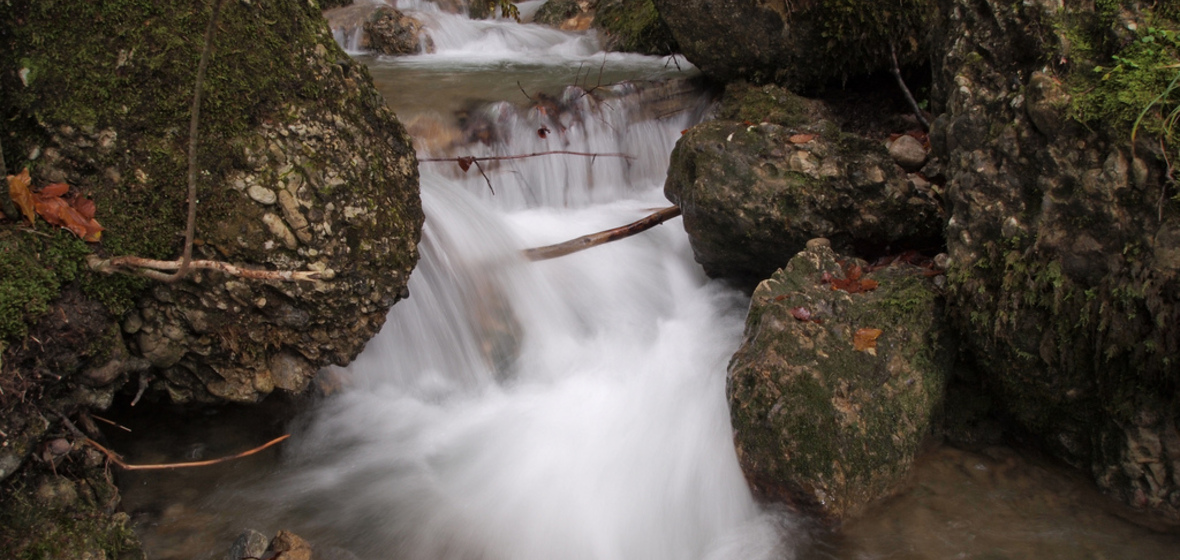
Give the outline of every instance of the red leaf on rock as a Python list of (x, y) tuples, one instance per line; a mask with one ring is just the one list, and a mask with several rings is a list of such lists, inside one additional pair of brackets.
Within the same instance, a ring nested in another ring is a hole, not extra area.
[(808, 321), (812, 319), (812, 315), (810, 311), (803, 307), (794, 307), (789, 310), (790, 314), (796, 319), (800, 321)]

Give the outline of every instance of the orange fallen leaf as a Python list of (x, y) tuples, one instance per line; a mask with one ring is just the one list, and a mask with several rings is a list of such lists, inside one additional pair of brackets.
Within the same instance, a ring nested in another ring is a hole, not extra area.
[(879, 329), (871, 328), (860, 328), (855, 333), (853, 339), (854, 350), (859, 351), (863, 351), (875, 356), (876, 354), (876, 341), (883, 331)]
[(803, 144), (811, 141), (817, 136), (814, 134), (805, 134), (801, 133), (799, 134), (795, 134), (789, 137), (789, 141), (794, 144)]
[(9, 187), (9, 195), (29, 222), (30, 226), (35, 227), (36, 214), (34, 197), (29, 187), (31, 183), (31, 179), (27, 167), (19, 175), (7, 175)]
[(65, 195), (69, 189), (69, 185), (64, 183), (55, 183), (46, 186), (40, 190), (37, 194), (42, 197), (60, 197)]

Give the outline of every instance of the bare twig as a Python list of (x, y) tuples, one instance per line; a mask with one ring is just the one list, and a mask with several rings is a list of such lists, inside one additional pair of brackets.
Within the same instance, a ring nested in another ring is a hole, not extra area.
[(104, 454), (114, 463), (125, 470), (159, 470), (208, 466), (246, 457), (257, 453), (275, 445), (289, 438), (291, 434), (286, 434), (268, 442), (263, 445), (235, 455), (209, 460), (190, 462), (139, 465), (128, 464), (116, 453), (87, 437), (83, 436), (83, 441)]
[(672, 206), (660, 210), (646, 217), (627, 225), (591, 234), (557, 244), (524, 250), (524, 256), (532, 261), (546, 260), (567, 255), (579, 251), (637, 234), (682, 214), (679, 206)]
[(91, 414), (91, 419), (98, 420), (105, 423), (123, 430), (127, 432), (132, 432), (132, 430), (122, 425), (108, 419), (95, 415)]
[(536, 101), (530, 96), (527, 93), (523, 87), (520, 81), (517, 81), (517, 85), (520, 90), (530, 102), (536, 103)]
[(472, 162), (485, 180), (490, 191), (493, 196), (495, 195), (495, 192), (490, 180), (477, 159), (473, 159)]
[[(133, 256), (124, 256), (106, 259), (91, 254), (87, 259), (88, 266), (93, 270), (109, 274), (119, 272), (131, 273), (163, 281), (167, 276), (160, 271), (179, 270), (186, 264), (183, 260), (163, 261)], [(217, 270), (238, 277), (259, 280), (274, 280), (287, 282), (329, 279), (335, 275), (312, 271), (262, 270), (242, 268), (222, 261), (206, 260), (196, 260), (186, 263), (190, 269), (206, 269)]]
[(188, 203), (185, 234), (185, 242), (180, 266), (173, 275), (152, 274), (155, 279), (170, 283), (178, 281), (187, 275), (191, 267), (193, 242), (195, 235), (195, 229), (197, 194), (197, 153), (200, 109), (203, 85), (215, 34), (217, 22), (224, 0), (215, 0), (212, 13), (204, 37), (204, 44), (195, 80), (189, 132), (188, 169), (187, 179), (188, 187)]
[(553, 151), (537, 152), (526, 154), (503, 156), (491, 156), (477, 157), (471, 156), (440, 158), (420, 158), (418, 162), (454, 162), (460, 164), (466, 163), (470, 164), (485, 161), (498, 161), (522, 159), (550, 155), (569, 155), (594, 158), (601, 157), (618, 157), (630, 160), (635, 157), (622, 153), (594, 153), (558, 150), (560, 151)]
[(903, 93), (914, 114), (924, 131), (929, 131), (930, 126), (914, 97), (902, 78), (894, 46), (890, 43), (890, 49), (892, 65), (890, 70)]

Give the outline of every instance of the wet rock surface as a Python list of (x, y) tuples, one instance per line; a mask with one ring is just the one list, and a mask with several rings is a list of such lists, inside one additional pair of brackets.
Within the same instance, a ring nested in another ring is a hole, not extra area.
[(898, 264), (857, 277), (867, 290), (856, 293), (834, 289), (830, 279), (853, 279), (862, 263), (845, 259), (819, 243), (800, 253), (755, 290), (747, 320), (744, 342), (730, 363), (727, 390), (739, 462), (754, 491), (765, 499), (784, 501), (836, 524), (854, 518), (869, 506), (901, 489), (919, 448), (934, 431), (953, 352), (949, 331), (940, 320), (941, 306), (935, 286), (918, 267)]
[(368, 18), (364, 24), (364, 30), (367, 41), (364, 45), (376, 53), (391, 55), (397, 55), (416, 54), (422, 50), (423, 40), (426, 40), (426, 51), (431, 52), (433, 45), (428, 36), (424, 37), (422, 23), (418, 20), (405, 14), (397, 9), (383, 6), (376, 9)]
[(928, 183), (898, 167), (881, 143), (841, 130), (832, 112), (821, 102), (802, 98), (774, 86), (753, 87), (731, 86), (727, 91), (720, 118), (691, 128), (679, 141), (673, 154), (665, 187), (666, 196), (681, 207), (696, 259), (710, 276), (732, 279), (749, 289), (781, 267), (813, 237), (826, 237), (841, 251), (895, 245), (938, 246), (943, 222), (939, 197)]
[[(1113, 125), (1083, 126), (1073, 120), (1065, 84), (1073, 73), (1090, 72), (1093, 67), (1076, 45), (1077, 35), (1100, 15), (1047, 2), (1020, 4), (944, 1), (949, 18), (939, 43), (947, 55), (936, 69), (936, 85), (945, 95), (945, 113), (936, 120), (931, 136), (936, 155), (944, 164), (951, 217), (946, 233), (951, 260), (949, 305), (990, 385), (1014, 419), (1050, 452), (1091, 473), (1102, 488), (1129, 504), (1180, 521), (1180, 437), (1176, 436), (1180, 412), (1176, 351), (1180, 350), (1180, 285), (1173, 255), (1180, 214), (1168, 188), (1159, 144), (1142, 140), (1133, 151), (1125, 132)], [(1135, 12), (1128, 12), (1114, 31), (1134, 29)], [(1078, 57), (1075, 67), (1063, 62)]]
[[(1096, 61), (1087, 60), (1076, 39), (1098, 16), (1095, 12), (1063, 8), (1053, 2), (1016, 4), (943, 1), (948, 19), (938, 43), (945, 56), (936, 67), (936, 88), (945, 102), (945, 113), (935, 121), (931, 135), (934, 155), (946, 173), (951, 218), (946, 229), (950, 258), (948, 305), (989, 385), (1017, 424), (1053, 454), (1090, 473), (1103, 489), (1129, 504), (1180, 522), (1180, 398), (1180, 374), (1174, 359), (1180, 349), (1180, 295), (1174, 251), (1180, 211), (1165, 178), (1166, 166), (1157, 142), (1141, 140), (1132, 151), (1128, 135), (1111, 124), (1083, 126), (1071, 118), (1071, 99), (1065, 85), (1075, 73), (1090, 72)], [(1131, 9), (1110, 32), (1127, 34), (1145, 24)]]
[(705, 0), (652, 0), (686, 58), (712, 78), (720, 81), (747, 80), (757, 83), (776, 83), (800, 90), (820, 89), (829, 81), (889, 69), (891, 44), (902, 64), (921, 63), (926, 51), (926, 19), (934, 4), (926, 0), (851, 2), (786, 2), (766, 0), (735, 0), (721, 5)]

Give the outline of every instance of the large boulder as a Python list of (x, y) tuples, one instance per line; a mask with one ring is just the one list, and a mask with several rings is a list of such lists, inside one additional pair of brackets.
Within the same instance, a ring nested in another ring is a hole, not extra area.
[(891, 46), (902, 65), (923, 63), (926, 55), (927, 20), (933, 9), (933, 0), (814, 1), (788, 2), (769, 0), (733, 0), (720, 4), (706, 0), (652, 0), (685, 56), (711, 78), (722, 81), (743, 79), (758, 83), (775, 82), (796, 89), (816, 89), (829, 81), (888, 69), (891, 64)]
[(927, 181), (906, 172), (893, 161), (883, 143), (840, 130), (834, 115), (823, 103), (798, 97), (777, 86), (750, 87), (734, 85), (728, 87), (719, 118), (693, 127), (682, 136), (672, 154), (665, 190), (667, 198), (681, 206), (696, 259), (710, 276), (731, 279), (750, 289), (783, 265), (813, 237), (828, 237), (838, 250), (854, 252), (891, 247), (939, 247), (943, 221), (939, 199)]
[[(416, 161), (408, 136), (381, 99), (364, 68), (351, 63), (334, 41), (314, 3), (230, 2), (224, 6), (208, 68), (200, 125), (196, 256), (252, 268), (320, 271), (321, 281), (292, 283), (248, 280), (202, 270), (177, 283), (165, 285), (126, 275), (103, 276), (88, 270), (86, 255), (177, 258), (185, 225), (188, 127), (193, 84), (211, 6), (116, 1), (60, 4), (13, 2), (0, 4), (0, 21), (23, 23), (0, 33), (0, 111), (6, 124), (2, 144), (10, 170), (29, 166), (35, 186), (60, 180), (95, 200), (98, 220), (106, 227), (101, 243), (89, 246), (41, 223), (38, 227), (50, 237), (19, 233), (14, 219), (0, 224), (5, 266), (23, 264), (46, 273), (0, 269), (0, 282), (20, 275), (43, 303), (23, 306), (19, 318), (24, 327), (6, 331), (5, 376), (16, 371), (46, 380), (61, 379), (64, 387), (117, 386), (130, 374), (148, 369), (142, 377), (177, 401), (254, 402), (277, 388), (298, 393), (320, 366), (350, 362), (383, 324), (387, 309), (405, 293), (423, 217), (418, 199)], [(74, 309), (92, 309), (85, 315), (105, 323), (93, 327), (63, 320)], [(40, 342), (55, 351), (48, 356), (23, 336), (31, 332), (52, 334)], [(65, 314), (45, 313), (71, 293)], [(72, 352), (76, 360), (52, 362), (53, 356)]]
[(916, 266), (898, 264), (869, 273), (860, 273), (862, 263), (841, 259), (827, 247), (814, 242), (812, 248), (800, 253), (754, 291), (742, 345), (730, 363), (727, 390), (739, 462), (753, 490), (764, 498), (787, 502), (835, 523), (850, 519), (875, 502), (901, 489), (919, 448), (934, 429), (953, 348), (941, 318), (941, 306), (934, 283)]
[(534, 16), (534, 21), (565, 30), (578, 31), (593, 28), (599, 31), (603, 40), (603, 47), (608, 50), (655, 55), (666, 55), (678, 52), (678, 47), (669, 29), (655, 8), (652, 0), (551, 0), (543, 5)]
[[(1180, 208), (1167, 159), (1180, 157), (1177, 147), (1150, 134), (1177, 102), (1164, 94), (1178, 62), (1177, 44), (1154, 40), (1155, 30), (1180, 29), (1175, 20), (1149, 16), (1132, 2), (1121, 8), (1062, 7), (1061, 2), (944, 1), (937, 45), (945, 54), (935, 67), (935, 99), (945, 103), (945, 113), (935, 121), (931, 135), (934, 152), (943, 171), (952, 216), (946, 231), (950, 258), (948, 304), (988, 384), (1014, 420), (1053, 454), (1091, 473), (1100, 486), (1127, 503), (1180, 522), (1180, 305)], [(1138, 143), (1132, 144), (1132, 128), (1141, 115)], [(1144, 110), (1162, 100), (1157, 112)]]

